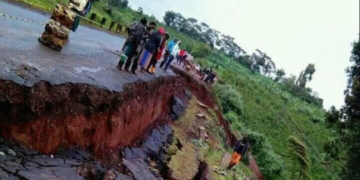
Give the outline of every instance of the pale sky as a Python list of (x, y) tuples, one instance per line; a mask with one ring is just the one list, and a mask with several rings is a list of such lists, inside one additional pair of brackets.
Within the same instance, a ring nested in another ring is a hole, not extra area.
[(345, 72), (345, 68), (350, 65), (349, 59), (352, 48), (351, 43), (358, 39), (359, 29), (359, 0), (262, 0), (152, 0), (129, 0), (131, 8), (136, 9), (141, 6), (147, 14), (153, 14), (157, 19), (162, 20), (166, 10), (172, 10), (176, 12), (180, 12), (185, 18), (192, 17), (208, 24), (213, 28), (225, 34), (233, 36), (238, 45), (250, 54), (256, 49), (260, 49), (272, 58), (275, 62), (278, 68), (284, 68), (287, 75), (293, 74), (297, 76), (304, 70), (309, 63), (315, 63), (316, 71), (312, 82), (308, 83), (308, 86), (318, 93), (320, 97), (324, 99), (324, 106), (327, 110), (332, 104), (338, 108), (342, 106), (344, 101), (343, 91), (345, 90), (347, 78)]

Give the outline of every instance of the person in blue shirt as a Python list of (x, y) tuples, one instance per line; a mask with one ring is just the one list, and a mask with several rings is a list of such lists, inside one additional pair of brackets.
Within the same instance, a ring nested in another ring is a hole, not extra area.
[(164, 56), (164, 58), (160, 65), (160, 69), (161, 67), (162, 69), (168, 60), (173, 49), (176, 44), (177, 44), (178, 40), (179, 39), (175, 38), (167, 44), (167, 46)]

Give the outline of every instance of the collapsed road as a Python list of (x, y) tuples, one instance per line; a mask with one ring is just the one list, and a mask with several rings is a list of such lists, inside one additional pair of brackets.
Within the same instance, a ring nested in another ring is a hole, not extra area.
[[(123, 38), (87, 27), (81, 26), (76, 33), (71, 33), (70, 42), (64, 48), (60, 54), (38, 43), (37, 39), (41, 34), (44, 27), (38, 25), (1, 17), (0, 23), (0, 91), (0, 179), (155, 179), (167, 179), (167, 173), (155, 172), (149, 167), (150, 159), (161, 159), (161, 154), (171, 140), (171, 130), (167, 124), (171, 122), (170, 114), (171, 110), (170, 100), (175, 96), (183, 100), (191, 93), (208, 106), (216, 106), (206, 87), (179, 70), (169, 71), (158, 70), (154, 76), (144, 73), (137, 76), (124, 72), (120, 72), (116, 67), (119, 57), (118, 50), (124, 42)], [(49, 15), (36, 12), (4, 2), (0, 0), (0, 12), (19, 17), (31, 19), (38, 22), (44, 23), (48, 20)], [(230, 144), (234, 139), (229, 130), (225, 128), (229, 135), (227, 140)], [(184, 110), (184, 106), (179, 109)]]

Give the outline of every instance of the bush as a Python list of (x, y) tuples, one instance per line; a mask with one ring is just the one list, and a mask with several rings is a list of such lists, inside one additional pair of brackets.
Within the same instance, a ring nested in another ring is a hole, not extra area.
[(231, 111), (227, 113), (226, 112), (225, 117), (230, 123), (234, 123), (239, 122), (238, 115), (232, 111)]
[(243, 113), (243, 101), (241, 95), (229, 85), (227, 85), (215, 84), (214, 88), (215, 92), (219, 99), (221, 103), (221, 105), (225, 114), (232, 111), (234, 113), (240, 118)]
[(196, 46), (191, 47), (192, 49), (192, 55), (195, 57), (199, 58), (203, 58), (207, 56), (211, 53), (211, 49), (208, 45), (201, 43), (199, 44), (194, 45)]
[(285, 179), (283, 176), (284, 163), (283, 159), (279, 156), (275, 154), (272, 147), (267, 141), (266, 137), (262, 134), (256, 132), (248, 131), (247, 133), (252, 151), (260, 168), (260, 169), (264, 176), (266, 180), (279, 179)]

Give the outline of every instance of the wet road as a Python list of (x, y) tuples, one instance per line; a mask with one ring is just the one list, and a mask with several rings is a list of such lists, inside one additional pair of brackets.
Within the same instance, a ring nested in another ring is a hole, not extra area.
[[(60, 84), (68, 82), (77, 83), (85, 83), (94, 85), (117, 91), (121, 91), (124, 84), (140, 80), (150, 80), (157, 76), (169, 75), (173, 75), (172, 71), (168, 73), (161, 70), (157, 70), (157, 74), (153, 76), (146, 74), (141, 74), (137, 76), (117, 70), (116, 65), (119, 59), (118, 51), (122, 46), (125, 40), (124, 38), (84, 26), (80, 26), (76, 32), (71, 32), (70, 37), (70, 42), (65, 46), (61, 52), (54, 51), (40, 44), (37, 39), (41, 36), (44, 26), (2, 17), (0, 17), (0, 79), (10, 80), (27, 86), (31, 86), (42, 80), (48, 81), (53, 84)], [(0, 13), (31, 20), (41, 23), (46, 23), (51, 15), (44, 14), (21, 7), (16, 6), (0, 0)]]

